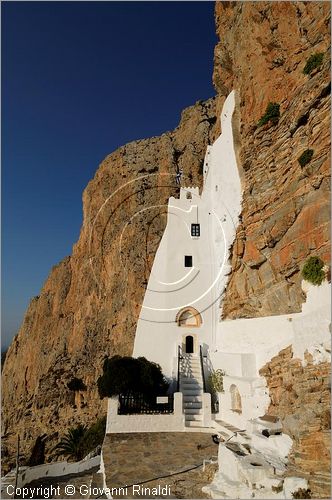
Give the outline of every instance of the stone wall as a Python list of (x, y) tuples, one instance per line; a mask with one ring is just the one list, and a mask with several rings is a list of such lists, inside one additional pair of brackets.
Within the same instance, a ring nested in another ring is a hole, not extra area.
[(260, 371), (260, 375), (265, 377), (269, 389), (271, 401), (268, 414), (277, 416), (282, 420), (284, 431), (294, 440), (292, 449), (289, 458), (289, 474), (304, 477), (309, 480), (309, 486), (315, 498), (330, 498), (330, 376), (330, 363), (326, 362), (318, 364), (313, 364), (311, 355), (306, 353), (304, 367), (300, 359), (294, 359), (291, 345), (274, 357)]

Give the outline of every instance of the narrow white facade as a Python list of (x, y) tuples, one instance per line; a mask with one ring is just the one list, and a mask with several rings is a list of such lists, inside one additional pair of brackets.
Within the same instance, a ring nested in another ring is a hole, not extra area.
[(167, 225), (155, 257), (137, 327), (133, 354), (135, 357), (142, 356), (160, 364), (165, 375), (171, 379), (177, 379), (177, 366), (178, 346), (185, 353), (198, 354), (201, 346), (204, 353), (209, 349), (215, 350), (217, 346), (216, 332), (220, 313), (220, 298), (226, 284), (229, 270), (228, 259), (228, 250), (234, 239), (238, 218), (241, 208), (241, 185), (237, 167), (233, 143), (232, 120), (235, 104), (235, 95), (233, 91), (225, 102), (221, 117), (222, 134), (213, 145), (208, 147), (204, 163), (204, 184), (201, 196), (197, 187), (181, 187), (179, 199), (169, 198)]

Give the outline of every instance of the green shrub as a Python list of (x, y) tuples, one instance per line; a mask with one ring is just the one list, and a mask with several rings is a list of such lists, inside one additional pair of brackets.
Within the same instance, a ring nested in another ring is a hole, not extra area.
[(295, 499), (311, 499), (311, 491), (310, 489), (300, 488), (297, 491), (293, 492), (292, 493), (292, 498)]
[(324, 55), (323, 53), (316, 53), (311, 55), (307, 61), (305, 67), (304, 65), (303, 73), (307, 75), (311, 73), (314, 69), (318, 68), (322, 63)]
[(70, 428), (67, 433), (55, 447), (54, 449), (58, 452), (59, 456), (61, 454), (70, 458), (76, 461), (81, 461), (84, 457), (84, 435), (86, 431), (86, 427), (80, 424), (74, 428)]
[(225, 373), (222, 369), (217, 369), (210, 374), (208, 381), (209, 386), (212, 390), (214, 392), (222, 392), (224, 391), (223, 386), (223, 377)]
[(298, 159), (299, 164), (303, 167), (310, 162), (313, 156), (314, 152), (314, 150), (310, 149), (308, 149), (304, 151)]
[(120, 394), (141, 394), (147, 399), (155, 398), (158, 395), (166, 394), (168, 386), (163, 375), (159, 365), (149, 361), (143, 357), (136, 358), (128, 357), (115, 356), (110, 359), (106, 358), (103, 365), (103, 373), (97, 380), (98, 391), (101, 398), (108, 397)]
[(70, 390), (75, 391), (82, 391), (86, 390), (86, 387), (82, 380), (76, 377), (73, 377), (67, 384), (67, 386)]
[(92, 451), (98, 446), (102, 445), (104, 439), (106, 427), (106, 415), (98, 420), (87, 429), (84, 435), (83, 441), (83, 445), (84, 455), (85, 456)]
[(323, 280), (325, 275), (323, 269), (324, 263), (318, 256), (313, 256), (308, 258), (302, 270), (302, 275), (304, 279), (311, 283), (315, 285), (320, 285)]
[(277, 124), (279, 120), (280, 116), (280, 105), (277, 103), (268, 102), (270, 103), (267, 106), (265, 114), (262, 116), (258, 122), (258, 127), (264, 125), (270, 121), (271, 121), (273, 125)]
[(98, 420), (88, 428), (80, 424), (74, 428), (70, 428), (67, 433), (54, 448), (59, 456), (61, 454), (76, 461), (80, 461), (93, 450), (102, 445), (104, 439), (106, 426), (106, 415)]

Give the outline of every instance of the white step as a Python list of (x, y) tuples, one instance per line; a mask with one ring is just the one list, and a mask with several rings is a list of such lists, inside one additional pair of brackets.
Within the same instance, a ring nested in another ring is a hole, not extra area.
[(197, 387), (201, 387), (202, 383), (201, 385), (197, 380), (191, 380), (193, 381), (180, 382), (180, 387), (188, 389)]
[(182, 387), (184, 385), (189, 385), (187, 386), (194, 385), (202, 385), (202, 383), (203, 381), (196, 378), (191, 378), (184, 380), (180, 380), (180, 387)]
[(189, 384), (202, 382), (198, 379), (200, 378), (188, 377), (183, 377), (181, 378), (180, 379), (180, 384)]
[(203, 392), (200, 388), (196, 389), (191, 389), (193, 390), (186, 389), (182, 391), (184, 397), (189, 396), (201, 396)]
[(185, 421), (202, 421), (203, 419), (203, 415), (201, 414), (186, 414), (185, 417)]
[(192, 395), (200, 394), (202, 391), (202, 385), (201, 387), (198, 383), (197, 385), (183, 386), (181, 387), (181, 391), (183, 394), (184, 395), (191, 395), (192, 393), (196, 393)]
[(203, 427), (203, 421), (186, 421), (185, 425), (187, 426), (185, 427), (192, 427), (194, 428)]
[(196, 408), (184, 408), (184, 411), (185, 415), (198, 415), (202, 414), (202, 409)]
[(187, 395), (183, 394), (183, 403), (202, 403), (202, 397), (199, 395)]
[(202, 402), (184, 402), (183, 405), (184, 409), (201, 409), (202, 407)]

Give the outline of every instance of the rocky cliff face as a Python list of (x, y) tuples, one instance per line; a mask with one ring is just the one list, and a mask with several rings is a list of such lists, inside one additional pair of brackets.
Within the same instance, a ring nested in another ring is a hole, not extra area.
[[(301, 268), (309, 255), (319, 255), (326, 263), (330, 263), (330, 155), (330, 4), (323, 2), (216, 2), (216, 26), (220, 40), (215, 49), (214, 84), (219, 95), (226, 95), (233, 88), (238, 89), (240, 130), (238, 153), (244, 191), (243, 195), (242, 218), (232, 250), (232, 269), (223, 305), (223, 317), (229, 318), (262, 316), (300, 311), (304, 297), (301, 287)], [(315, 498), (330, 498), (330, 366), (327, 362), (315, 365), (309, 361), (304, 368), (299, 359), (293, 359), (291, 346), (262, 368), (261, 375), (266, 376), (271, 398), (269, 413), (282, 419), (285, 431), (295, 440), (290, 457), (290, 473), (306, 477)], [(257, 125), (270, 101), (280, 104), (280, 118), (278, 124)], [(302, 73), (310, 55), (323, 52), (323, 64), (309, 75)], [(307, 148), (314, 151), (311, 162), (302, 168), (297, 159)]]
[[(9, 349), (3, 372), (4, 451), (8, 464), (12, 460), (16, 433), (21, 433), (23, 452), (27, 455), (37, 436), (47, 433), (47, 448), (49, 458), (51, 446), (68, 427), (79, 422), (90, 423), (107, 410), (96, 394), (95, 384), (105, 355), (131, 354), (136, 323), (154, 254), (166, 223), (163, 205), (176, 190), (174, 177), (177, 167), (184, 168), (184, 185), (200, 185), (203, 159), (206, 147), (219, 134), (217, 117), (228, 92), (235, 87), (239, 104), (236, 137), (237, 151), (244, 192), (242, 218), (232, 250), (232, 268), (222, 313), (226, 318), (257, 316), (299, 311), (304, 297), (300, 285), (300, 268), (309, 254), (319, 255), (326, 261), (329, 257), (329, 54), (329, 2), (218, 2), (216, 6), (216, 27), (220, 40), (215, 49), (214, 83), (217, 93), (216, 99), (198, 103), (184, 111), (177, 129), (160, 137), (133, 142), (117, 150), (104, 160), (83, 194), (84, 218), (80, 237), (73, 249), (72, 255), (53, 268), (39, 296), (32, 300), (20, 329)], [(267, 124), (257, 129), (257, 123), (270, 101), (280, 103), (281, 116), (278, 125)], [(324, 52), (323, 64), (308, 77), (302, 71), (309, 56), (317, 52)], [(73, 394), (66, 385), (74, 377), (81, 378), (88, 389)], [(302, 169), (297, 160), (305, 149), (314, 149), (312, 161)]]
[(284, 431), (292, 437), (293, 444), (289, 459), (289, 474), (307, 479), (314, 498), (330, 498), (330, 422), (331, 418), (330, 405), (330, 364), (326, 362), (315, 365), (310, 354), (306, 354), (304, 366), (299, 359), (294, 359), (291, 345), (282, 351), (261, 369), (260, 374), (266, 378), (270, 393), (271, 403), (268, 411), (270, 415), (278, 416), (282, 421)]
[[(244, 188), (242, 219), (232, 251), (232, 271), (223, 308), (223, 315), (227, 318), (260, 316), (300, 311), (303, 298), (300, 283), (300, 270), (306, 258), (311, 254), (318, 255), (328, 263), (330, 255), (329, 242), (329, 164), (330, 131), (329, 122), (330, 98), (330, 57), (328, 52), (330, 44), (330, 5), (324, 2), (216, 2), (216, 27), (220, 40), (215, 49), (214, 83), (219, 95), (226, 95), (234, 88), (238, 90), (240, 103), (240, 136), (238, 153)], [(277, 125), (268, 124), (257, 128), (257, 123), (264, 113), (269, 102), (280, 103), (280, 119)], [(302, 73), (309, 57), (315, 53), (324, 53), (323, 64), (309, 76)], [(303, 169), (297, 159), (307, 149), (314, 149), (312, 161)]]
[[(83, 224), (78, 242), (74, 245), (72, 255), (53, 268), (38, 297), (32, 298), (23, 322), (8, 351), (3, 372), (3, 428), (4, 462), (13, 463), (17, 432), (21, 434), (22, 452), (26, 459), (37, 436), (47, 434), (46, 450), (51, 458), (50, 448), (68, 428), (80, 422), (91, 423), (106, 412), (105, 401), (100, 401), (96, 389), (96, 381), (101, 372), (104, 357), (116, 354), (131, 355), (136, 325), (154, 255), (165, 226), (168, 198), (177, 192), (175, 174), (178, 168), (183, 168), (184, 185), (200, 185), (203, 160), (206, 148), (216, 138), (215, 98), (205, 102), (200, 102), (183, 111), (179, 126), (172, 132), (151, 139), (136, 141), (121, 147), (104, 160), (83, 194)], [(71, 392), (66, 385), (75, 377), (81, 378), (86, 387), (86, 391)]]

